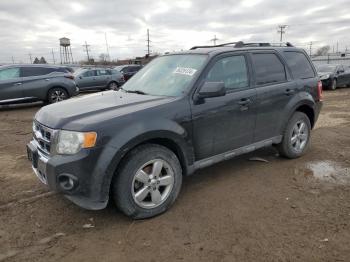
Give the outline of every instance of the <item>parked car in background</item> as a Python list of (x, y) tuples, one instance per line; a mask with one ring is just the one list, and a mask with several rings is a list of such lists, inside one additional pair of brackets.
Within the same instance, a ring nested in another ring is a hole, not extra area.
[(44, 65), (12, 65), (8, 66), (0, 66), (0, 104), (6, 104), (22, 102), (27, 102), (41, 100), (50, 103), (58, 102), (64, 100), (77, 94), (78, 90), (74, 81), (74, 77), (66, 68)]
[[(174, 202), (180, 192), (183, 176), (205, 167), (263, 147), (275, 145), (282, 156), (293, 159), (305, 155), (310, 143), (311, 131), (317, 120), (322, 104), (322, 84), (310, 59), (303, 49), (292, 47), (289, 43), (286, 47), (238, 42), (232, 47), (232, 43), (218, 46), (194, 47), (189, 51), (161, 56), (155, 59), (133, 77), (118, 91), (99, 93), (42, 108), (35, 116), (33, 126), (33, 139), (27, 146), (28, 157), (37, 176), (50, 189), (61, 193), (81, 207), (95, 210), (104, 208), (112, 197), (121, 211), (134, 218), (141, 219), (156, 216), (166, 211)], [(42, 133), (47, 136), (43, 140)]]
[(123, 74), (125, 81), (129, 80), (132, 76), (138, 72), (143, 66), (141, 65), (123, 65), (113, 68), (119, 71)]
[(331, 90), (335, 90), (337, 87), (346, 86), (350, 86), (350, 69), (348, 66), (333, 64), (324, 64), (320, 65), (316, 65), (316, 66), (318, 73), (323, 85), (323, 87)]
[(125, 81), (122, 73), (117, 70), (113, 69), (97, 68), (82, 68), (74, 72), (75, 80), (79, 90), (103, 90), (107, 89), (116, 90), (125, 83)]

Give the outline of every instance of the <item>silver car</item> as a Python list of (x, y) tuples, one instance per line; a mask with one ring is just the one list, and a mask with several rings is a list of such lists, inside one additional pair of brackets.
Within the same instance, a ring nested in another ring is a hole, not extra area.
[(114, 69), (96, 68), (84, 68), (77, 70), (74, 74), (76, 83), (80, 90), (106, 90), (104, 89), (118, 90), (120, 86), (122, 86), (125, 82), (123, 75), (119, 71)]

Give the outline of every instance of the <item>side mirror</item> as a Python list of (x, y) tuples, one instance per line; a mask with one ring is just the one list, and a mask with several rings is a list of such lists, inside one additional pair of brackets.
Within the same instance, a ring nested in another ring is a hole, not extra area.
[(84, 77), (80, 76), (78, 77), (81, 79)]
[(205, 98), (216, 97), (225, 96), (226, 92), (225, 86), (224, 82), (205, 82), (200, 88), (200, 89), (198, 93), (198, 98)]

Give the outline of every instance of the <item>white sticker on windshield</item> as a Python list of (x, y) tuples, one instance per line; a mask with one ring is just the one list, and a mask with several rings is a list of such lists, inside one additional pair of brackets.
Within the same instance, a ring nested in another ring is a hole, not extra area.
[(173, 73), (176, 74), (181, 74), (185, 75), (192, 76), (196, 73), (197, 70), (192, 68), (178, 67), (177, 67)]

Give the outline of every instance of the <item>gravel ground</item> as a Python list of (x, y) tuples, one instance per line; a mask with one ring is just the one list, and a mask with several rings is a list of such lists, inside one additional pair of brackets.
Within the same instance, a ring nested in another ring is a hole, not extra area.
[[(300, 159), (288, 160), (279, 157), (274, 148), (268, 148), (221, 163), (197, 172), (192, 176), (185, 178), (179, 198), (171, 209), (159, 217), (142, 221), (133, 221), (119, 213), (112, 204), (103, 211), (87, 211), (76, 206), (60, 195), (49, 193), (34, 175), (26, 158), (25, 144), (31, 139), (31, 124), (33, 116), (42, 104), (14, 106), (0, 109), (0, 261), (208, 261), (350, 261), (350, 89), (340, 89), (334, 92), (325, 92), (325, 103), (316, 127), (312, 133), (312, 144), (307, 154)], [(269, 162), (249, 161), (253, 157), (263, 158)]]

